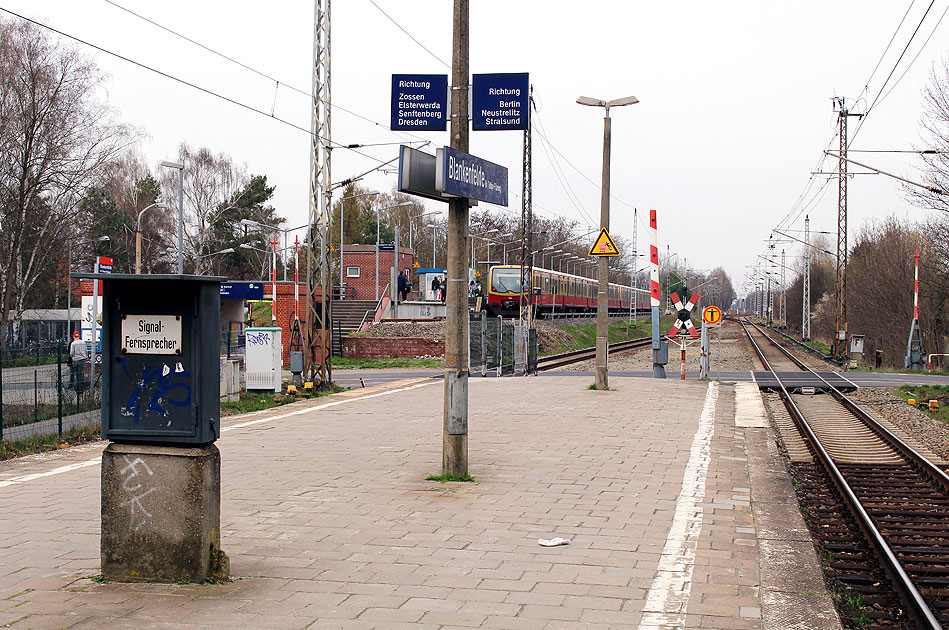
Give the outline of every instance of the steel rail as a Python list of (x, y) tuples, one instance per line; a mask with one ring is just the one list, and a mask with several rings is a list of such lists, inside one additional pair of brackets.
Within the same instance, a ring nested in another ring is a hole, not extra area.
[[(767, 370), (771, 371), (781, 390), (780, 395), (799, 428), (803, 431), (822, 464), (856, 519), (857, 523), (872, 546), (876, 549), (883, 566), (896, 590), (901, 594), (903, 602), (908, 605), (908, 611), (920, 628), (931, 630), (942, 630), (942, 627), (906, 572), (899, 560), (875, 525), (852, 489), (805, 419), (803, 414), (794, 402), (777, 373), (771, 367), (760, 348), (748, 331), (745, 323), (741, 322), (750, 342)], [(793, 361), (815, 374), (795, 357), (752, 324), (756, 330), (770, 340)]]
[(756, 325), (752, 323), (751, 325), (774, 344), (777, 349), (794, 362), (824, 383), (831, 395), (849, 411), (865, 424), (885, 442), (896, 450), (903, 456), (911, 461), (935, 482), (943, 487), (944, 491), (949, 492), (949, 475), (892, 432), (869, 413), (851, 400), (818, 373), (807, 366), (785, 348), (779, 345)]
[[(548, 356), (538, 359), (537, 371), (544, 371), (563, 366), (575, 363), (595, 357), (595, 348), (585, 348)], [(639, 339), (614, 343), (608, 346), (608, 353), (612, 354), (642, 347), (646, 347), (651, 345), (651, 337), (647, 337)]]

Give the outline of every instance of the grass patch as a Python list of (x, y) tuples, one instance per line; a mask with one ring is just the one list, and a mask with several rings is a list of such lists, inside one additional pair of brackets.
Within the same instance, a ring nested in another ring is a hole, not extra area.
[(806, 346), (810, 347), (825, 355), (830, 355), (832, 348), (826, 344), (816, 340), (811, 340), (809, 341), (803, 342)]
[[(571, 340), (545, 354), (555, 354), (583, 348), (589, 348), (596, 345), (596, 323), (586, 323), (575, 325), (557, 327), (569, 335)], [(608, 327), (608, 343), (614, 343), (642, 338), (651, 336), (651, 319), (638, 319), (635, 326), (631, 326), (629, 320), (620, 320), (611, 322)], [(675, 318), (673, 315), (660, 318), (660, 329), (664, 334), (670, 329)]]
[(939, 409), (935, 411), (930, 411), (926, 405), (919, 405), (918, 408), (926, 412), (927, 414), (944, 422), (949, 423), (949, 386), (931, 385), (904, 385), (892, 391), (904, 400), (916, 399), (918, 403), (922, 402), (926, 403), (930, 400), (935, 400), (939, 401)]
[(591, 383), (593, 384), (588, 385), (587, 390), (602, 391), (616, 391), (616, 388), (606, 387), (601, 388), (596, 385), (596, 383)]
[(100, 584), (105, 583), (106, 583), (106, 580), (103, 575), (99, 574), (100, 575), (95, 575), (90, 578), (92, 582)]
[(443, 483), (448, 482), (475, 482), (474, 478), (469, 473), (465, 473), (463, 476), (459, 477), (455, 475), (446, 474), (432, 475), (425, 478), (426, 481), (435, 481)]
[(403, 357), (363, 359), (334, 357), (332, 360), (332, 364), (335, 369), (374, 369), (397, 368), (418, 368), (441, 369), (445, 368), (445, 363), (443, 359), (433, 358), (401, 358)]
[(0, 441), (0, 461), (31, 454), (58, 450), (62, 444), (70, 446), (92, 441), (101, 440), (101, 429), (99, 424), (95, 423), (84, 428), (77, 428), (64, 433), (61, 443), (57, 434), (53, 434), (12, 441), (4, 440)]
[[(48, 365), (57, 363), (57, 356), (40, 358), (38, 361), (35, 356), (31, 357), (26, 356), (21, 358), (10, 361), (5, 360), (2, 366), (4, 369), (14, 367), (30, 367)], [(65, 370), (66, 360), (63, 358), (64, 371)]]
[(331, 390), (321, 391), (307, 391), (298, 386), (298, 395), (294, 396), (281, 393), (267, 392), (241, 392), (239, 401), (222, 401), (220, 405), (221, 409), (221, 416), (223, 417), (264, 410), (288, 404), (296, 401), (320, 397), (347, 390), (338, 386), (333, 386)]

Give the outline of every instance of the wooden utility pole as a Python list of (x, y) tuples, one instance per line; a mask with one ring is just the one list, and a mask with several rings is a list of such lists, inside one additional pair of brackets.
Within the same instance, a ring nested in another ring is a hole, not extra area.
[[(443, 423), (443, 447), (442, 474), (462, 477), (468, 474), (468, 323), (466, 256), (469, 218), (469, 200), (465, 198), (454, 198), (449, 201), (446, 274), (447, 278), (445, 365)], [(468, 107), (469, 45), (469, 0), (454, 0), (450, 144), (451, 148), (467, 153), (469, 148)]]

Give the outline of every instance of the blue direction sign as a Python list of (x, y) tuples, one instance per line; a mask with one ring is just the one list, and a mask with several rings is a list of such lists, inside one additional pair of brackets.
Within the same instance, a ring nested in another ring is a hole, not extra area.
[(420, 75), (392, 74), (390, 130), (439, 131), (445, 131), (448, 115), (448, 75)]
[(435, 182), (435, 188), (444, 195), (478, 200), (506, 207), (508, 203), (508, 169), (504, 167), (449, 147), (437, 148)]
[(472, 127), (473, 131), (488, 130), (528, 130), (529, 102), (529, 73), (501, 73), (499, 74), (474, 74), (472, 84)]

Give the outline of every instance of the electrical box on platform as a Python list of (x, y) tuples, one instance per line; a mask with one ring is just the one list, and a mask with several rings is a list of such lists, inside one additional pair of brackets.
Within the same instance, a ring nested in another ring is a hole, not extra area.
[(103, 285), (102, 437), (113, 441), (148, 444), (210, 444), (220, 436), (220, 278), (207, 276), (108, 274), (98, 276)]
[(281, 336), (282, 330), (278, 327), (256, 327), (245, 329), (245, 354), (246, 386), (247, 390), (268, 390), (280, 393), (282, 385), (282, 343)]

